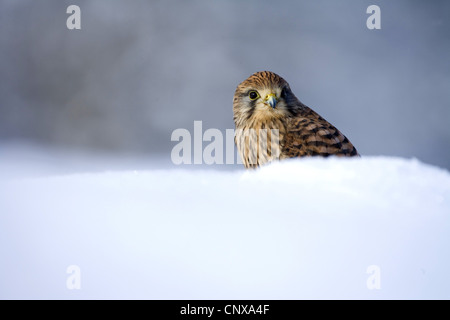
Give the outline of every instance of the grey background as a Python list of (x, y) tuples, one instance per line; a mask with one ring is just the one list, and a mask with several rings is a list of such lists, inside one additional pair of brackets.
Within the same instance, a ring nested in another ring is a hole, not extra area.
[[(203, 120), (203, 129), (216, 128), (223, 130), (234, 127), (232, 116), (232, 98), (237, 84), (256, 71), (271, 70), (286, 78), (298, 98), (340, 129), (355, 145), (362, 155), (389, 155), (418, 158), (428, 163), (450, 168), (450, 1), (338, 1), (330, 0), (308, 1), (155, 1), (95, 0), (91, 1), (29, 0), (0, 0), (0, 143), (19, 141), (28, 141), (57, 148), (99, 150), (122, 154), (166, 155), (170, 162), (170, 151), (175, 144), (169, 138), (175, 128), (193, 129), (193, 120)], [(81, 6), (81, 30), (67, 30), (66, 25), (66, 9), (71, 3)], [(366, 9), (371, 3), (381, 7), (381, 30), (367, 30), (366, 25)]]

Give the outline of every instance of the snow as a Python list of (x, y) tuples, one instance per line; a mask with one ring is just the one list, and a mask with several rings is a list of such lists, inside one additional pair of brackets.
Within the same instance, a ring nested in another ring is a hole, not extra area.
[[(317, 299), (450, 299), (450, 174), (445, 170), (422, 163), (418, 160), (386, 157), (363, 157), (359, 159), (294, 159), (272, 164), (257, 170), (191, 170), (195, 166), (135, 169), (132, 162), (123, 163), (130, 169), (105, 171), (93, 166), (90, 172), (56, 170), (56, 174), (43, 170), (33, 175), (32, 160), (22, 164), (6, 156), (0, 166), (0, 299)], [(71, 266), (79, 267), (79, 289), (69, 289), (67, 269)], [(56, 163), (48, 159), (48, 168)], [(16, 174), (4, 172), (13, 168)]]

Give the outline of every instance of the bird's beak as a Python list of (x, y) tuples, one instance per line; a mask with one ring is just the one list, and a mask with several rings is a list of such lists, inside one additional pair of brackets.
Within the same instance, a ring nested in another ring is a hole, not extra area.
[(266, 103), (268, 104), (274, 109), (277, 103), (276, 95), (273, 93), (272, 93), (268, 95), (267, 96), (265, 99)]

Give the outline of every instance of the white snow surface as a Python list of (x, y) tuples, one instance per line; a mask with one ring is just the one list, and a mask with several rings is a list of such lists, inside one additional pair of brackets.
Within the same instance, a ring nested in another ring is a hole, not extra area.
[[(2, 172), (0, 181), (0, 299), (387, 299), (450, 299), (450, 174), (445, 170), (424, 164), (417, 160), (385, 157), (363, 157), (358, 159), (318, 158), (288, 160), (266, 166), (257, 170), (193, 170), (188, 166), (179, 168), (117, 171), (15, 177)], [(71, 265), (79, 266), (80, 289), (69, 289), (66, 283), (71, 275), (66, 270)], [(2, 163), (1, 171), (14, 166)]]

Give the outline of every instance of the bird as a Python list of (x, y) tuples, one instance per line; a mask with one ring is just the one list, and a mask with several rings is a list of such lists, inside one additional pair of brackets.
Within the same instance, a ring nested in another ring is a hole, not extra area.
[(235, 125), (235, 143), (245, 168), (255, 168), (273, 161), (306, 156), (319, 156), (323, 157), (334, 156), (360, 156), (356, 149), (346, 136), (312, 109), (302, 103), (293, 93), (287, 81), (280, 76), (270, 71), (261, 71), (253, 74), (237, 86), (233, 100), (233, 117)]

